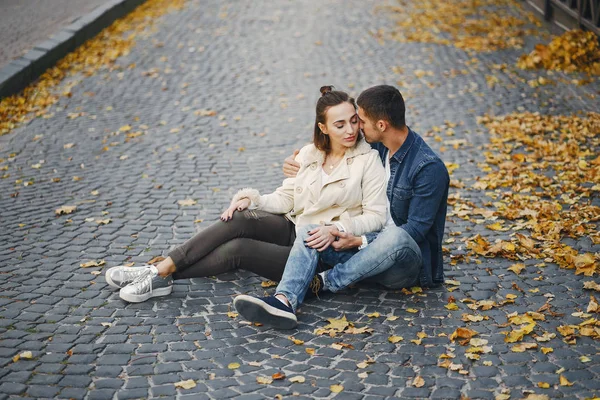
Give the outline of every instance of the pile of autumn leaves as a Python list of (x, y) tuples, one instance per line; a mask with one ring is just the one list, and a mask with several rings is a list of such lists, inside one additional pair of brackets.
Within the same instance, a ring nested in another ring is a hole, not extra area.
[[(492, 171), (475, 183), (474, 189), (493, 191), (496, 200), (493, 204), (495, 209), (489, 216), (496, 221), (487, 228), (497, 231), (516, 231), (511, 241), (499, 241), (492, 244), (479, 235), (466, 242), (473, 255), (489, 257), (499, 256), (521, 262), (530, 259), (539, 259), (538, 268), (544, 268), (546, 262), (554, 262), (562, 268), (575, 269), (575, 273), (591, 276), (599, 272), (597, 255), (590, 253), (578, 253), (575, 249), (561, 241), (565, 236), (576, 240), (587, 238), (595, 245), (600, 244), (600, 233), (597, 228), (600, 217), (600, 207), (592, 205), (592, 199), (597, 198), (600, 192), (600, 157), (597, 152), (600, 147), (600, 113), (589, 113), (585, 116), (543, 116), (536, 113), (521, 113), (498, 117), (483, 117), (478, 121), (488, 128), (491, 134), (490, 143), (485, 154), (488, 166), (493, 166)], [(519, 263), (517, 274), (526, 268), (523, 263)]]
[[(403, 42), (431, 43), (454, 46), (467, 51), (484, 52), (523, 47), (525, 36), (536, 35), (541, 24), (535, 15), (524, 10), (520, 2), (513, 0), (456, 0), (449, 2), (439, 2), (432, 0), (423, 0), (419, 2), (410, 2), (399, 0), (401, 6), (390, 8), (397, 16), (397, 28), (391, 34), (393, 39)], [(600, 75), (600, 49), (597, 36), (592, 32), (573, 30), (554, 38), (549, 45), (538, 44), (532, 52), (519, 58), (517, 66), (522, 69), (543, 69), (567, 72), (582, 72), (592, 75)]]
[(57, 89), (64, 79), (81, 73), (85, 76), (90, 76), (94, 74), (101, 68), (113, 68), (117, 59), (123, 55), (127, 55), (134, 44), (135, 37), (152, 25), (158, 17), (174, 9), (182, 8), (185, 0), (148, 0), (125, 17), (117, 21), (58, 62), (56, 66), (50, 68), (35, 82), (27, 87), (22, 93), (5, 98), (0, 101), (0, 135), (6, 134), (19, 125), (36, 117), (49, 118), (53, 116), (47, 113), (48, 107), (56, 103), (61, 95), (71, 97), (71, 89), (78, 81), (73, 81), (64, 88), (62, 94), (57, 93)]

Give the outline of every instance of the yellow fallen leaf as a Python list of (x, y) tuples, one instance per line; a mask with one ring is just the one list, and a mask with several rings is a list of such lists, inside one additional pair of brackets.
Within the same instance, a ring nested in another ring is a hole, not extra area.
[(538, 382), (537, 386), (541, 388), (548, 389), (546, 388), (550, 388), (550, 384), (546, 382)]
[(507, 294), (505, 297), (510, 300), (514, 300), (514, 299), (518, 298), (518, 296), (514, 294)]
[(460, 282), (456, 280), (445, 280), (445, 282), (444, 283), (448, 285), (452, 285), (459, 286), (460, 284)]
[(476, 331), (466, 328), (459, 327), (454, 331), (450, 337), (450, 340), (453, 341), (457, 338), (469, 339), (478, 334)]
[(596, 299), (593, 295), (590, 295), (590, 302), (588, 305), (586, 312), (590, 313), (591, 312), (600, 312), (600, 307)]
[(553, 348), (547, 347), (542, 347), (541, 350), (543, 354), (547, 354), (553, 352)]
[(304, 343), (304, 341), (302, 340), (297, 339), (292, 336), (288, 336), (288, 339), (291, 340), (294, 344), (299, 345), (305, 344)]
[(236, 318), (238, 315), (238, 313), (230, 311), (227, 314), (228, 317), (232, 318)]
[(95, 220), (96, 223), (100, 225), (106, 225), (113, 221), (109, 218), (107, 219), (99, 219)]
[(240, 368), (240, 364), (236, 362), (228, 364), (228, 369), (234, 370)]
[(472, 338), (469, 340), (469, 344), (472, 346), (479, 347), (487, 345), (489, 341), (487, 339), (477, 338)]
[(314, 355), (315, 353), (315, 349), (313, 348), (305, 348), (305, 352), (310, 355)]
[(496, 222), (496, 223), (488, 225), (486, 225), (486, 228), (491, 229), (489, 230), (499, 231), (503, 229), (504, 228), (500, 222)]
[(261, 283), (261, 287), (266, 288), (277, 286), (277, 282), (271, 281), (272, 280), (268, 280), (266, 281), (262, 281)]
[(409, 308), (405, 310), (408, 312), (411, 313), (418, 313), (418, 310), (413, 308)]
[(388, 340), (391, 343), (397, 343), (403, 340), (403, 337), (399, 336), (397, 336), (393, 335), (389, 337)]
[(182, 200), (178, 200), (178, 204), (181, 206), (191, 206), (197, 204), (197, 203), (195, 200), (191, 199), (187, 198), (189, 199)]
[(77, 207), (75, 206), (65, 205), (55, 210), (55, 214), (58, 215), (70, 214), (76, 211)]
[(590, 362), (592, 360), (588, 357), (586, 356), (583, 356), (579, 357), (580, 361), (584, 363)]
[(400, 317), (398, 316), (389, 316), (385, 319), (389, 321), (394, 321), (398, 319)]
[(366, 315), (370, 318), (378, 318), (380, 317), (380, 313), (378, 312), (374, 312)]
[(269, 377), (261, 376), (257, 376), (256, 379), (257, 383), (262, 384), (271, 384), (273, 381), (273, 379)]
[(99, 260), (97, 261), (93, 260), (88, 262), (82, 263), (81, 262), (80, 267), (84, 268), (95, 267), (99, 267), (105, 265), (105, 261), (103, 260)]
[(271, 376), (273, 380), (281, 380), (285, 379), (286, 375), (284, 373), (280, 372), (275, 372), (277, 373), (272, 374), (272, 376)]
[(423, 387), (425, 383), (424, 379), (420, 376), (416, 376), (418, 377), (415, 377), (412, 383), (413, 386), (418, 387)]
[(573, 383), (570, 382), (562, 375), (559, 376), (559, 381), (561, 386), (573, 386)]
[[(492, 361), (483, 361), (483, 365), (487, 366), (491, 366), (493, 365)], [(496, 398), (497, 400), (497, 397)]]
[(594, 290), (600, 292), (600, 284), (593, 281), (588, 281), (584, 282), (584, 289), (589, 289)]
[(339, 393), (343, 391), (344, 389), (345, 388), (341, 385), (331, 385), (330, 387), (330, 391), (334, 393)]
[(450, 303), (443, 306), (449, 310), (454, 311), (459, 310), (459, 308), (456, 303)]
[(183, 381), (175, 382), (174, 385), (176, 388), (189, 389), (196, 387), (196, 384), (194, 380), (192, 379), (191, 379)]
[(462, 314), (462, 318), (461, 319), (466, 322), (479, 322), (484, 320), (484, 317), (480, 315), (474, 315), (466, 314)]
[(306, 379), (302, 376), (296, 376), (291, 378), (290, 377), (290, 382), (295, 383), (304, 383)]
[(516, 263), (509, 267), (508, 270), (513, 272), (518, 275), (520, 274), (523, 269), (525, 269), (525, 264), (521, 263)]
[(524, 352), (529, 349), (534, 349), (538, 347), (538, 344), (536, 343), (530, 343), (524, 342), (526, 343), (520, 343), (512, 347), (511, 350), (514, 352)]
[(360, 378), (364, 378), (363, 379), (368, 377), (368, 372), (361, 372), (363, 373), (359, 373), (356, 375)]

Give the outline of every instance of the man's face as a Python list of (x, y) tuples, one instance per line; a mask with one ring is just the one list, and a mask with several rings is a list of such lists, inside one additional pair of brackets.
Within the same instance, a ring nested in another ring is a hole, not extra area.
[(359, 125), (362, 131), (367, 142), (372, 143), (381, 142), (381, 132), (375, 127), (375, 122), (369, 119), (365, 114), (364, 110), (360, 107), (358, 107)]

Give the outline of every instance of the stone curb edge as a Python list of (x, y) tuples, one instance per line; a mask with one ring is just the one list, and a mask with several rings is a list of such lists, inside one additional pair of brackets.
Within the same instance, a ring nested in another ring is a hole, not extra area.
[(23, 56), (11, 61), (0, 70), (0, 99), (18, 93), (61, 59), (118, 19), (129, 13), (147, 0), (111, 0), (98, 7), (91, 12), (81, 17), (46, 40), (36, 45)]

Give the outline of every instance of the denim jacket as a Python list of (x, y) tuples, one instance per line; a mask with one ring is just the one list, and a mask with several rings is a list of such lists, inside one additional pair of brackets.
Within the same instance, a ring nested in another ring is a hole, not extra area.
[[(409, 128), (409, 132), (406, 140), (400, 148), (390, 159), (390, 169), (391, 173), (386, 193), (390, 202), (391, 214), (394, 223), (405, 230), (415, 241), (419, 245), (422, 255), (423, 263), (420, 275), (420, 284), (424, 287), (433, 287), (441, 285), (444, 279), (443, 268), (442, 243), (444, 232), (449, 184), (449, 175), (445, 164), (424, 141), (420, 136)], [(380, 143), (376, 143), (371, 146), (378, 151), (383, 162), (388, 153), (388, 149)], [(373, 232), (366, 235), (368, 243), (376, 238), (378, 232)]]

